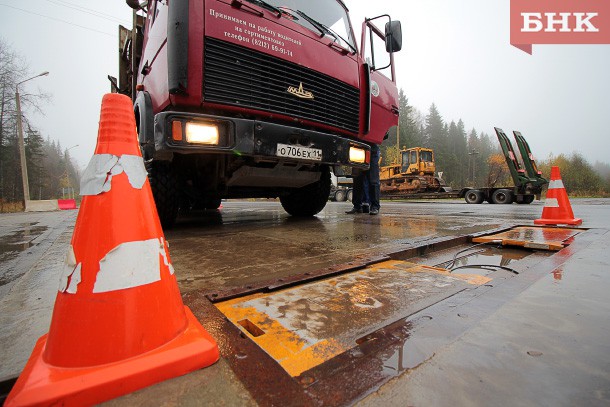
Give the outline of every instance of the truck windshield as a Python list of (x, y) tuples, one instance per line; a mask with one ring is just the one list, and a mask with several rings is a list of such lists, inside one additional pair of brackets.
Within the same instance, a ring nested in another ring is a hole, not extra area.
[(261, 5), (265, 4), (267, 9), (278, 9), (282, 12), (282, 17), (290, 20), (311, 30), (326, 36), (342, 46), (355, 52), (356, 50), (355, 43), (348, 17), (346, 11), (340, 3), (335, 0), (246, 0), (252, 3)]

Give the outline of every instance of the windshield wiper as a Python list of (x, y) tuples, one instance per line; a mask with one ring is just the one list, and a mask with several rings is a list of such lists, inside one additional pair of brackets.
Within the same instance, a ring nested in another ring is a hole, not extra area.
[(267, 2), (263, 0), (245, 0), (251, 3), (255, 4), (270, 11), (277, 13), (277, 17), (281, 17), (282, 13), (282, 10)]
[(345, 39), (340, 35), (333, 30), (322, 23), (314, 19), (302, 11), (298, 10), (290, 10), (296, 12), (300, 16), (308, 22), (314, 27), (319, 30), (322, 36), (329, 35), (334, 38), (336, 43), (340, 38), (353, 52), (353, 53), (357, 53), (357, 50)]

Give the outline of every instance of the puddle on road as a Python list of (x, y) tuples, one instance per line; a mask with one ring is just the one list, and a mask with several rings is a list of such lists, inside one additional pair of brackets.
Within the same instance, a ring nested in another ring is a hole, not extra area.
[(490, 247), (473, 247), (471, 251), (467, 251), (460, 254), (454, 261), (444, 262), (438, 266), (443, 268), (450, 267), (452, 268), (451, 274), (473, 274), (485, 276), (498, 270), (497, 266), (510, 268), (510, 264), (529, 256), (532, 252), (518, 249)]
[(19, 253), (24, 251), (33, 246), (33, 241), (44, 232), (48, 229), (44, 226), (36, 226), (35, 224), (23, 224), (19, 226), (19, 230), (9, 235), (4, 236), (0, 238), (0, 263), (2, 263), (17, 257)]

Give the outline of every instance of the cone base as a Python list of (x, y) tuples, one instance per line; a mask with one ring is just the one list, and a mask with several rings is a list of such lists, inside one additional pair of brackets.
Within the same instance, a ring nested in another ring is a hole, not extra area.
[(541, 225), (578, 225), (582, 224), (582, 219), (578, 218), (568, 219), (541, 219), (543, 218), (534, 220), (534, 224)]
[(64, 368), (48, 365), (42, 358), (48, 335), (42, 336), (37, 342), (30, 358), (11, 392), (5, 402), (4, 406), (37, 405), (91, 405), (127, 394), (150, 385), (206, 367), (216, 362), (220, 356), (216, 342), (199, 323), (188, 307), (184, 306), (188, 324), (183, 333), (165, 345), (144, 354), (115, 363), (84, 368)]

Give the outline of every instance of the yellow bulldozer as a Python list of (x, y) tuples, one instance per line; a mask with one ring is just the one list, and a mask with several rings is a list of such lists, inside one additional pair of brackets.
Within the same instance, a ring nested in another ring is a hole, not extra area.
[(394, 196), (406, 195), (415, 193), (438, 192), (450, 192), (451, 188), (447, 186), (440, 176), (435, 176), (436, 170), (434, 156), (434, 150), (420, 147), (412, 147), (414, 148), (402, 149), (400, 152), (401, 163), (380, 167), (380, 190), (383, 196)]

